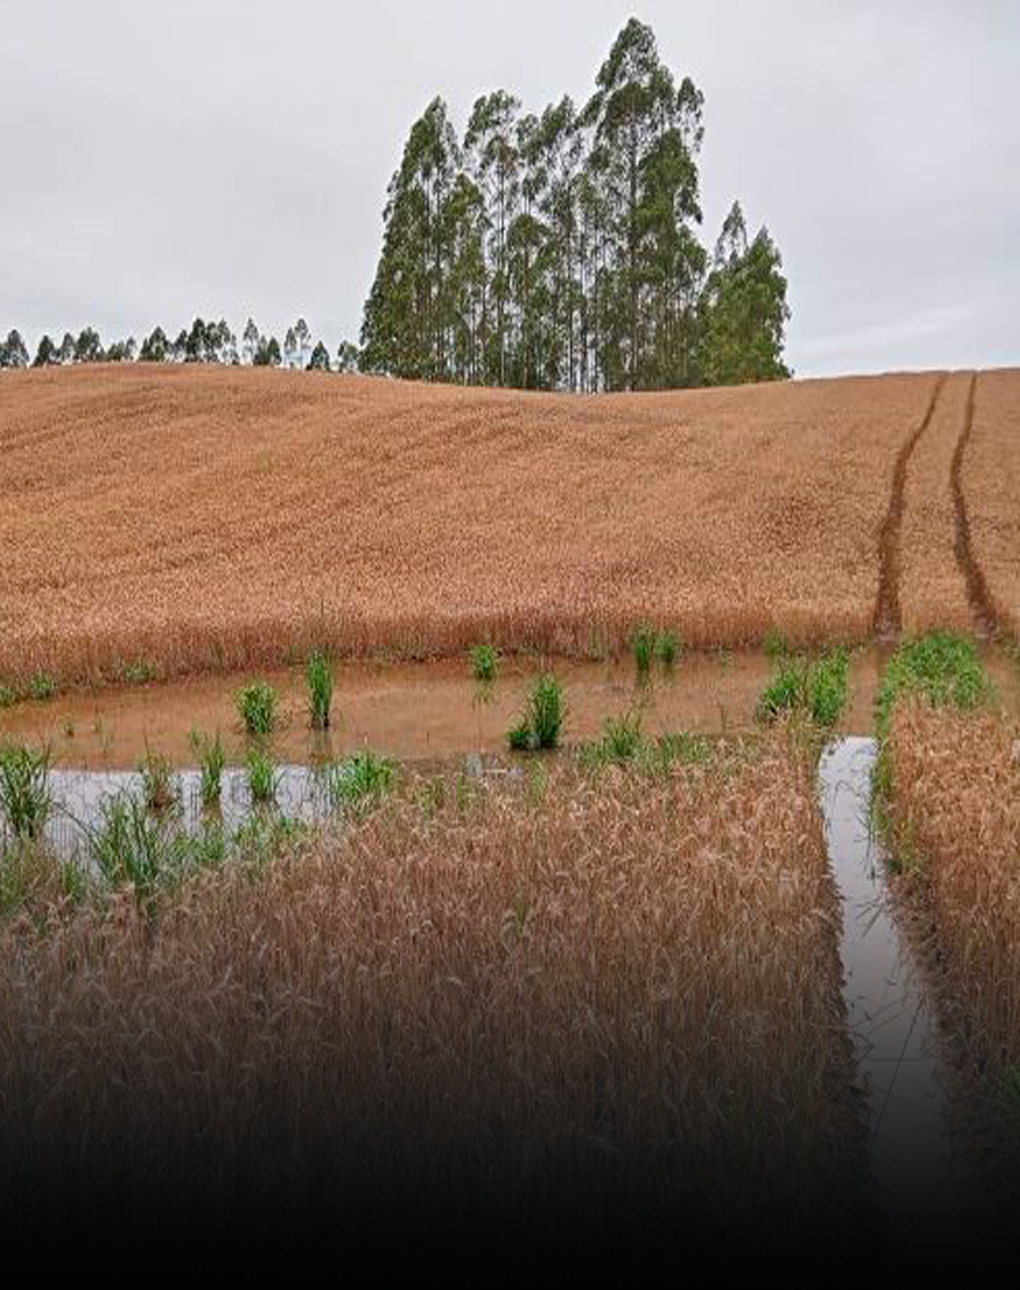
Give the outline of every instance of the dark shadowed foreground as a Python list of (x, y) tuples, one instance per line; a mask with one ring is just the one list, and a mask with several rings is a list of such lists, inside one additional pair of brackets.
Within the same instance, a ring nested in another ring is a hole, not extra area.
[(263, 850), (141, 893), (130, 888), (48, 906), (45, 864), (21, 909), (0, 931), (0, 1163), (5, 1221), (77, 1227), (173, 1223), (177, 1231), (247, 1229), (257, 1238), (295, 1228), (331, 1235), (347, 1249), (383, 1234), (405, 1248), (501, 1251), (691, 1248), (729, 1238), (720, 1255), (807, 1248), (816, 1239), (861, 1231), (865, 1150), (840, 990), (838, 916), (809, 769), (778, 737), (756, 752), (734, 745), (706, 764), (650, 773), (539, 768), (517, 782), (418, 779), (373, 814), (270, 855)]

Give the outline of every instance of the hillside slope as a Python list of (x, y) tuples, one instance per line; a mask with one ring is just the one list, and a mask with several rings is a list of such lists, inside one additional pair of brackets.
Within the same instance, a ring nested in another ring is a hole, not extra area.
[[(342, 653), (449, 654), (487, 635), (507, 646), (587, 653), (619, 646), (639, 618), (671, 624), (691, 646), (751, 643), (773, 626), (801, 641), (856, 637), (900, 627), (899, 579), (931, 580), (921, 616), (937, 620), (944, 587), (947, 617), (958, 619), (965, 600), (942, 467), (910, 476), (910, 459), (961, 417), (960, 379), (920, 373), (670, 393), (583, 397), (434, 386), (375, 378), (229, 368), (128, 365), (4, 373), (0, 384), (0, 679), (17, 680), (42, 669), (64, 678), (109, 673), (142, 658), (171, 673), (281, 660), (323, 643)], [(1018, 511), (996, 493), (994, 517), (982, 516), (983, 493), (971, 493), (966, 503), (998, 614), (1016, 613)], [(980, 375), (975, 395), (982, 446), (988, 442), (988, 417), (1020, 408), (1020, 371)], [(937, 503), (927, 506), (917, 487), (938, 489)]]

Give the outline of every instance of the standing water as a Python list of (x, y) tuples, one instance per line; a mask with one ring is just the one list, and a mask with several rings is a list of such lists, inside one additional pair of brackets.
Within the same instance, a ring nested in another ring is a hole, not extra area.
[(822, 755), (819, 766), (820, 794), (830, 860), (843, 903), (842, 957), (845, 996), (859, 1077), (867, 1097), (872, 1174), (890, 1243), (907, 1255), (931, 1248), (944, 1234), (957, 1230), (957, 1209), (945, 1112), (945, 1093), (939, 1078), (941, 1064), (936, 1021), (926, 998), (917, 962), (899, 933), (890, 907), (882, 852), (869, 826), (870, 779), (878, 748), (873, 738), (849, 737), (835, 740)]

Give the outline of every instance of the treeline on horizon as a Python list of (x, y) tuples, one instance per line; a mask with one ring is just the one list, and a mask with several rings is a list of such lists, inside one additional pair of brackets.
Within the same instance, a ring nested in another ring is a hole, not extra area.
[(208, 322), (197, 316), (190, 329), (182, 329), (172, 342), (159, 325), (138, 346), (133, 336), (104, 346), (97, 329), (84, 327), (76, 337), (67, 331), (59, 345), (47, 333), (41, 337), (34, 358), (30, 361), (28, 348), (19, 331), (14, 328), (0, 344), (0, 368), (20, 368), (104, 362), (215, 363), (238, 365), (243, 362), (255, 366), (303, 368), (310, 370), (354, 371), (358, 365), (358, 350), (350, 341), (341, 342), (334, 360), (321, 340), (313, 344), (311, 331), (303, 317), (287, 330), (282, 348), (275, 336), (262, 334), (250, 317), (242, 334), (241, 345), (226, 321)]
[(660, 61), (652, 28), (632, 18), (617, 36), (588, 103), (579, 111), (568, 96), (537, 115), (521, 113), (521, 101), (502, 89), (477, 98), (460, 141), (438, 96), (414, 124), (388, 189), (382, 253), (363, 317), (360, 368), (410, 378), (513, 387), (589, 391), (668, 388), (778, 379), (791, 375), (783, 360), (784, 326), (790, 316), (780, 254), (764, 226), (750, 242), (739, 202), (732, 205), (711, 258), (697, 237), (702, 220), (697, 161), (703, 139), (703, 95), (687, 76), (678, 82)]

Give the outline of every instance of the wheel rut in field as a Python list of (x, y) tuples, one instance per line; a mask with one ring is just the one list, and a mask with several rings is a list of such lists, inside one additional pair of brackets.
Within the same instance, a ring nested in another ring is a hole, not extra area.
[(919, 441), (931, 422), (939, 396), (948, 375), (942, 371), (936, 378), (926, 410), (919, 424), (902, 445), (895, 462), (891, 485), (889, 504), (879, 534), (879, 587), (873, 619), (873, 630), (879, 638), (888, 639), (898, 634), (901, 628), (901, 611), (899, 595), (900, 573), (900, 539), (904, 509), (905, 486), (910, 459)]
[(951, 464), (950, 485), (954, 506), (954, 555), (964, 580), (976, 630), (980, 635), (989, 636), (995, 631), (997, 624), (986, 581), (973, 549), (969, 520), (962, 480), (962, 470), (965, 453), (972, 434), (976, 399), (977, 373), (973, 373), (970, 380), (963, 426), (955, 447)]

